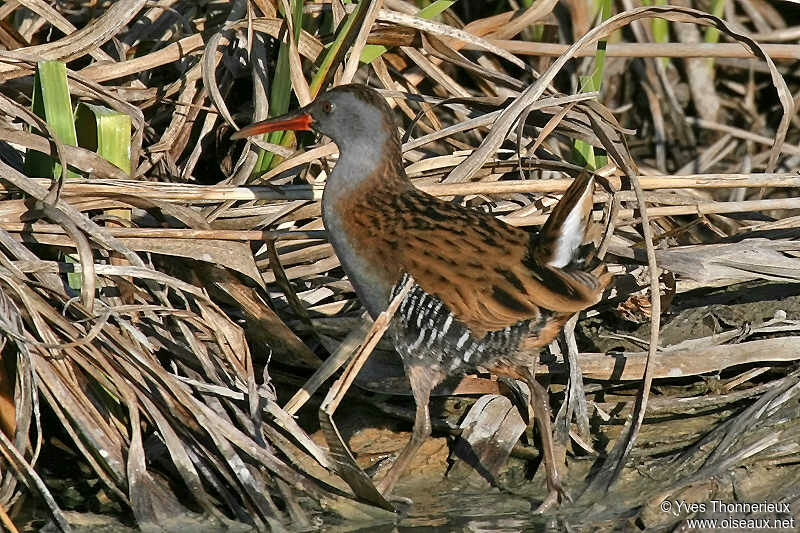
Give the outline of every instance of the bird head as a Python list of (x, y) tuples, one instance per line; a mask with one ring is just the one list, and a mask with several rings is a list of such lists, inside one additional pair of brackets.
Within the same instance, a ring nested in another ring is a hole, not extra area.
[(390, 137), (395, 139), (397, 135), (390, 109), (383, 98), (374, 90), (363, 85), (351, 84), (336, 87), (322, 94), (310, 104), (290, 113), (249, 125), (234, 133), (230, 138), (238, 139), (274, 131), (290, 130), (315, 131), (331, 138), (339, 147), (340, 151), (355, 149), (369, 150), (381, 145)]

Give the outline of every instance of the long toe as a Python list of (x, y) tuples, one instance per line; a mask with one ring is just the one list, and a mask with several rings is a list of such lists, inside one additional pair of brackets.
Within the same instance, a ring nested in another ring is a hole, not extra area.
[(387, 480), (387, 476), (384, 476), (381, 480), (375, 483), (375, 487), (382, 496), (396, 507), (410, 507), (414, 503), (412, 499), (407, 497), (393, 495), (392, 492), (395, 484)]
[(561, 494), (566, 494), (559, 490), (551, 489), (544, 501), (534, 510), (534, 514), (543, 514), (555, 506), (557, 506), (560, 500)]

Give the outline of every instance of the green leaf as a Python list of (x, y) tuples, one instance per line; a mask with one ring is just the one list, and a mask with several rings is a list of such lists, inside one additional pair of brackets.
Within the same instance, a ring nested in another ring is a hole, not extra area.
[[(291, 96), (291, 83), (289, 59), (289, 44), (287, 38), (286, 42), (282, 42), (279, 49), (278, 57), (270, 93), (270, 106), (268, 115), (270, 118), (282, 115), (288, 112)], [(302, 29), (303, 15), (302, 11), (303, 5), (303, 0), (292, 0), (291, 5), (295, 41), (299, 39)], [(273, 153), (261, 149), (252, 176), (257, 176), (268, 170), (276, 159)], [(265, 139), (269, 142), (275, 144), (281, 144), (284, 139), (286, 132), (277, 131), (266, 134)], [(294, 133), (291, 131), (291, 139), (294, 140)]]
[[(669, 42), (669, 24), (667, 20), (660, 18), (653, 18), (651, 21), (651, 26), (654, 41), (658, 43), (665, 43)], [(655, 5), (662, 6), (667, 4), (666, 0), (642, 0), (642, 4), (646, 6)], [(659, 58), (665, 66), (669, 64), (671, 59), (667, 57)]]
[[(711, 0), (711, 8), (710, 10), (711, 14), (717, 17), (722, 18), (724, 15), (725, 0)], [(704, 41), (711, 44), (719, 42), (719, 30), (713, 27), (705, 27)], [(713, 70), (714, 62), (714, 58), (712, 57), (706, 59), (709, 68)]]
[[(604, 70), (604, 65), (607, 43), (605, 39), (598, 42), (595, 57), (594, 69), (591, 75), (587, 76), (581, 76), (580, 80), (581, 88), (581, 92), (592, 92), (601, 90)], [(582, 165), (590, 169), (597, 169), (607, 164), (607, 157), (603, 151), (598, 149), (598, 153), (596, 155), (594, 147), (579, 139), (573, 140), (573, 154), (577, 160), (576, 164)], [(610, 0), (599, 0), (599, 7), (601, 11), (601, 20), (606, 20), (610, 15)]]
[[(309, 88), (312, 99), (316, 97), (322, 88), (332, 76), (332, 67), (339, 64), (349, 45), (354, 40), (358, 30), (359, 23), (363, 21), (369, 6), (369, 2), (362, 2), (345, 19), (337, 33), (334, 41), (326, 46), (326, 52), (317, 71), (313, 76)], [(269, 134), (268, 141), (288, 147), (292, 146), (296, 141), (296, 133), (291, 131)], [(270, 154), (263, 156), (271, 162), (270, 166), (255, 167), (265, 170), (278, 162), (279, 158)], [(254, 172), (255, 176), (261, 172)]]
[[(32, 105), (32, 109), (35, 114), (45, 120), (51, 127), (58, 141), (66, 145), (77, 146), (77, 140), (66, 73), (66, 67), (64, 63), (59, 61), (39, 61), (35, 72)], [(62, 168), (57, 158), (53, 158), (48, 154), (29, 149), (26, 153), (25, 164), (25, 171), (29, 176), (55, 178), (61, 176)], [(67, 170), (66, 178), (73, 178), (80, 177), (77, 173)]]
[[(717, 17), (722, 18), (724, 14), (725, 0), (711, 0), (710, 13)], [(717, 43), (719, 40), (720, 31), (713, 27), (706, 27), (704, 39), (706, 43)]]
[[(76, 134), (79, 146), (93, 151), (130, 175), (131, 171), (130, 150), (132, 121), (129, 115), (115, 111), (104, 106), (90, 104), (81, 102), (77, 107), (75, 114), (75, 124)], [(67, 282), (70, 288), (80, 291), (83, 273), (71, 272), (67, 274)], [(114, 209), (108, 211), (108, 214), (127, 220), (131, 219), (130, 209)], [(77, 254), (67, 254), (64, 259), (68, 263), (80, 264)]]
[(75, 115), (76, 132), (79, 146), (93, 151), (130, 175), (131, 171), (130, 151), (132, 122), (130, 116), (99, 105), (80, 103), (77, 107)]
[[(83, 278), (83, 272), (66, 272), (67, 284), (70, 289), (77, 291), (81, 290)], [(68, 254), (64, 254), (64, 262), (71, 264), (80, 265), (79, 255), (70, 253)]]
[(358, 19), (363, 19), (369, 4), (365, 3), (360, 5), (349, 14), (342, 24), (334, 40), (329, 46), (317, 72), (313, 77), (310, 86), (310, 92), (313, 99), (319, 92), (328, 75), (329, 71), (337, 57), (343, 56), (345, 52), (343, 49), (349, 41), (354, 40), (356, 31), (355, 24)]

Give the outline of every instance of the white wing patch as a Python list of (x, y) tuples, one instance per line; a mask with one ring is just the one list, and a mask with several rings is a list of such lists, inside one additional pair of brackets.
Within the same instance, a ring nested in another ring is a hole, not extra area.
[(583, 243), (585, 229), (585, 221), (582, 214), (584, 208), (584, 204), (587, 200), (587, 196), (592, 194), (592, 187), (586, 187), (582, 195), (577, 202), (573, 204), (572, 208), (559, 229), (559, 235), (553, 246), (551, 258), (547, 263), (550, 267), (563, 268), (571, 262), (575, 253)]

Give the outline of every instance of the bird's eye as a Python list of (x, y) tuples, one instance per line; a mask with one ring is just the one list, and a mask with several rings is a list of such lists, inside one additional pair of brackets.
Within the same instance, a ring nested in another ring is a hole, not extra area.
[(322, 109), (325, 113), (329, 113), (333, 111), (334, 107), (333, 103), (329, 101), (324, 101), (322, 104)]

